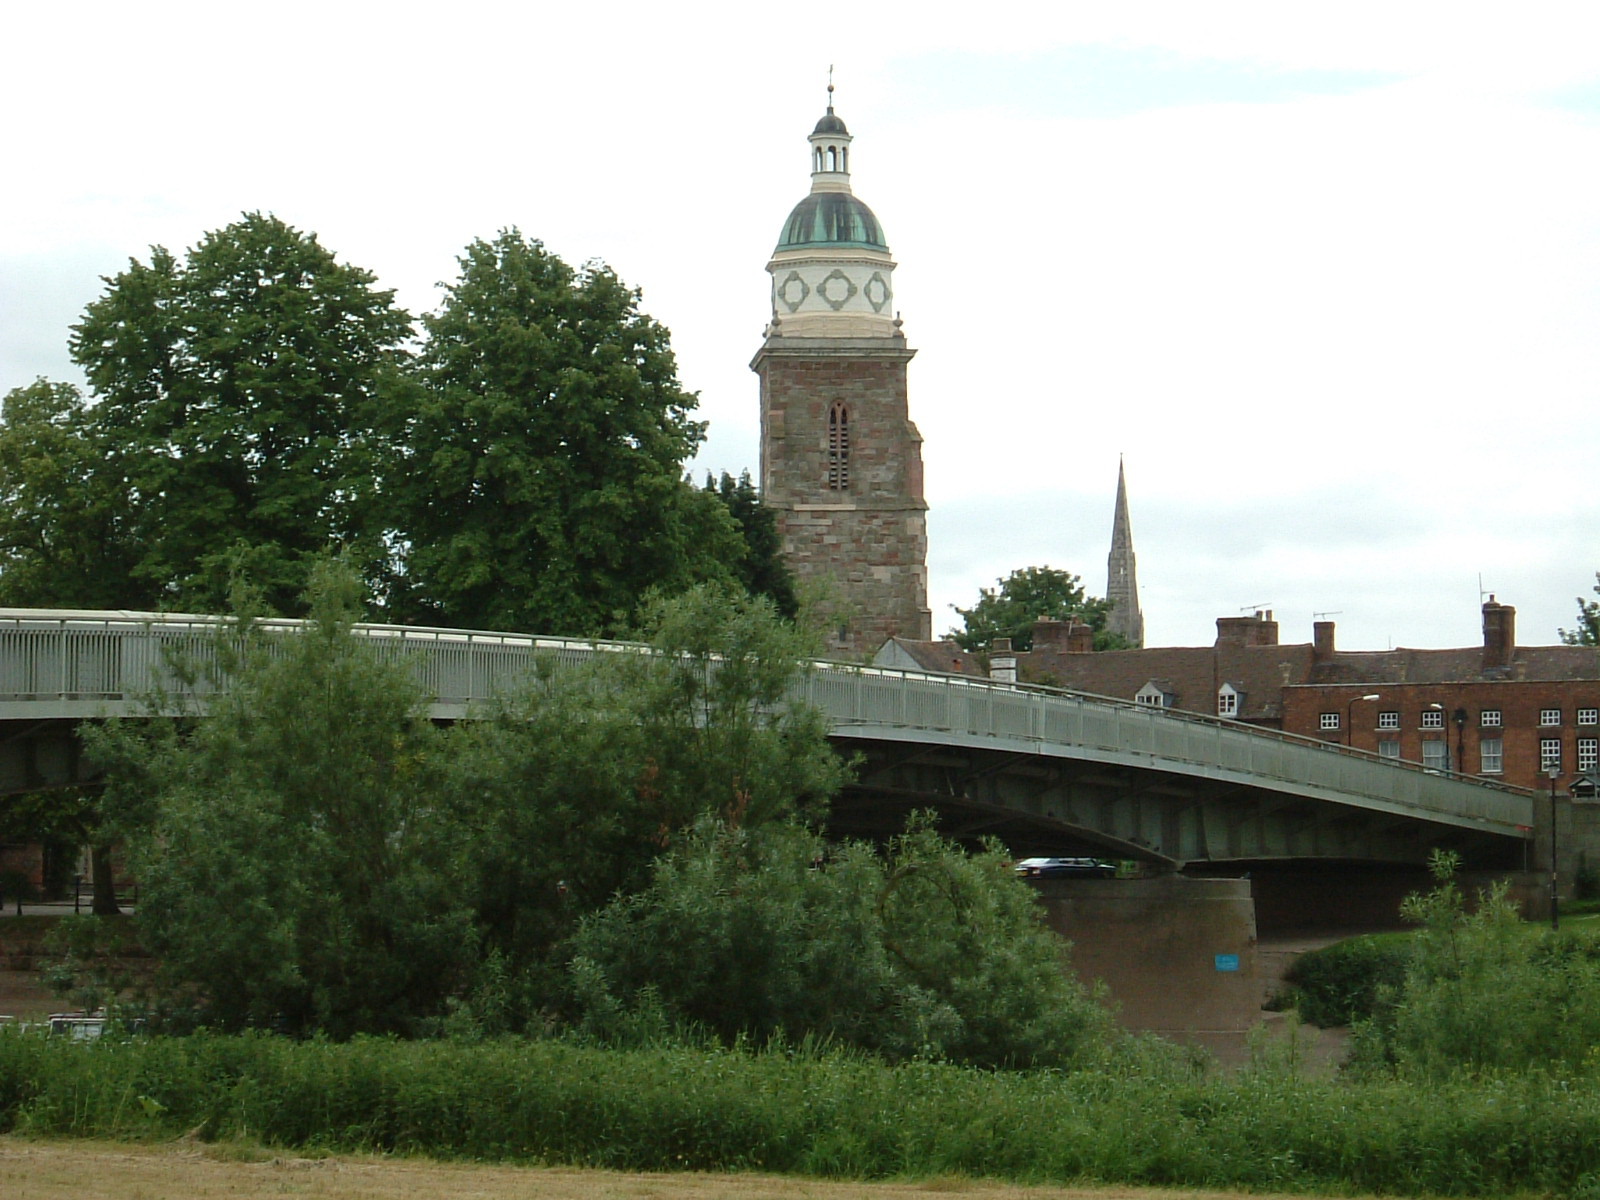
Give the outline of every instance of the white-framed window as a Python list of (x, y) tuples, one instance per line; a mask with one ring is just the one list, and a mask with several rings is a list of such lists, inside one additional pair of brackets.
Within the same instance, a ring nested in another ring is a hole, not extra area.
[(1577, 771), (1584, 773), (1594, 772), (1600, 764), (1600, 739), (1592, 738), (1578, 738), (1577, 743)]
[(1336, 712), (1324, 712), (1320, 714), (1319, 729), (1323, 731), (1336, 731), (1340, 729), (1340, 714)]
[(1427, 769), (1438, 771), (1444, 771), (1448, 769), (1448, 743), (1443, 739), (1429, 739), (1422, 742), (1423, 758), (1423, 766)]
[(1577, 724), (1581, 726), (1589, 726), (1600, 725), (1600, 708), (1588, 707), (1577, 709)]
[(1502, 711), (1498, 709), (1483, 709), (1480, 714), (1480, 726), (1486, 728), (1498, 728), (1502, 726)]
[(1393, 760), (1398, 760), (1400, 756), (1400, 742), (1396, 739), (1383, 739), (1378, 742), (1378, 753), (1380, 757)]
[(1500, 774), (1503, 770), (1503, 740), (1498, 737), (1481, 739), (1479, 744), (1480, 756), (1480, 774)]
[(1217, 714), (1222, 717), (1232, 718), (1237, 716), (1239, 709), (1239, 692), (1230, 684), (1225, 683), (1219, 690), (1217, 696)]
[(1424, 709), (1421, 715), (1421, 729), (1441, 729), (1444, 725), (1444, 712), (1439, 709)]
[(1377, 722), (1377, 728), (1381, 730), (1398, 730), (1400, 726), (1400, 712), (1393, 710), (1379, 712)]
[(1552, 768), (1561, 769), (1562, 754), (1561, 738), (1541, 738), (1540, 743), (1540, 771), (1547, 771)]
[(1561, 726), (1561, 710), (1557, 708), (1542, 708), (1540, 712), (1540, 719), (1539, 723), (1541, 727)]

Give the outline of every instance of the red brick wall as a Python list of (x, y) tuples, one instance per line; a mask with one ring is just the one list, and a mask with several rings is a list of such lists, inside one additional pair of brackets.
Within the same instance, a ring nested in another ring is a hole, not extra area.
[[(1473, 681), (1435, 684), (1307, 685), (1283, 689), (1284, 730), (1377, 752), (1379, 739), (1399, 739), (1401, 759), (1422, 762), (1424, 738), (1447, 738), (1450, 768), (1469, 775), (1480, 773), (1480, 741), (1498, 735), (1503, 745), (1503, 771), (1486, 777), (1510, 784), (1543, 790), (1549, 785), (1540, 765), (1540, 739), (1560, 738), (1562, 749), (1560, 788), (1564, 789), (1578, 772), (1578, 738), (1600, 738), (1600, 725), (1577, 725), (1579, 708), (1600, 708), (1600, 679), (1572, 681)], [(1422, 729), (1422, 714), (1432, 702), (1443, 706), (1444, 729)], [(1544, 728), (1539, 724), (1542, 709), (1560, 709), (1561, 724)], [(1399, 712), (1399, 729), (1379, 730), (1381, 712)], [(1321, 714), (1337, 712), (1341, 728), (1337, 732), (1320, 729)], [(1501, 712), (1500, 728), (1484, 727), (1480, 720), (1485, 709)], [(1457, 709), (1465, 709), (1466, 721), (1459, 731), (1453, 718)], [(1376, 692), (1381, 699), (1367, 702), (1356, 697)]]

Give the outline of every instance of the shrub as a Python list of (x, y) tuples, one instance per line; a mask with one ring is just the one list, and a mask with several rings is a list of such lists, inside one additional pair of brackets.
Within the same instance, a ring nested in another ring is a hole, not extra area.
[(987, 1066), (1079, 1063), (1095, 1055), (1114, 1037), (1107, 1012), (1067, 974), (1063, 944), (1042, 924), (1038, 904), (995, 848), (971, 857), (918, 820), (881, 855), (862, 843), (829, 848), (797, 825), (773, 825), (747, 830), (711, 818), (657, 863), (651, 886), (584, 921), (571, 943), (573, 1004), (581, 1029), (612, 1042), (641, 1030), (703, 1031), (723, 1042), (820, 1039), (867, 1049), (896, 1061), (922, 1056)]
[(1296, 958), (1284, 975), (1285, 990), (1274, 998), (1273, 1008), (1295, 1008), (1303, 1021), (1320, 1027), (1345, 1026), (1373, 1017), (1383, 996), (1403, 984), (1410, 952), (1410, 937), (1404, 934), (1374, 934), (1351, 938), (1305, 953)]
[(1597, 1065), (1592, 1047), (1600, 1044), (1600, 947), (1591, 934), (1570, 932), (1557, 939), (1524, 924), (1501, 883), (1481, 892), (1475, 910), (1469, 911), (1454, 879), (1456, 856), (1437, 852), (1431, 865), (1437, 882), (1433, 891), (1409, 897), (1402, 912), (1418, 924), (1402, 985), (1358, 1033), (1357, 1062), (1363, 1065), (1391, 1064), (1406, 1074), (1435, 1079), (1459, 1072), (1480, 1077), (1508, 1071), (1534, 1071), (1565, 1076), (1592, 1074)]

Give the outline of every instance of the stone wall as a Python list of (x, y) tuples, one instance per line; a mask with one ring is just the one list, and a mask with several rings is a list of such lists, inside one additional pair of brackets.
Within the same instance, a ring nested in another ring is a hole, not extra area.
[[(752, 365), (761, 378), (762, 449), (761, 486), (763, 501), (775, 514), (787, 563), (802, 583), (818, 583), (825, 594), (831, 650), (861, 654), (874, 652), (888, 637), (931, 638), (926, 571), (927, 540), (920, 435), (908, 414), (906, 368), (913, 354), (901, 338), (793, 338), (769, 337)], [(829, 413), (838, 405), (848, 414), (847, 472), (841, 484), (830, 456)]]

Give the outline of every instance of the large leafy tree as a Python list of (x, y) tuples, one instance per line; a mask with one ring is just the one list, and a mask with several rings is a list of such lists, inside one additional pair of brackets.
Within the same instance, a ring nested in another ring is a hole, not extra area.
[(103, 608), (124, 606), (128, 601), (127, 576), (134, 557), (126, 493), (112, 473), (103, 470), (110, 449), (95, 426), (94, 415), (73, 385), (42, 380), (8, 393), (0, 410), (0, 603), (14, 606)]
[(400, 564), (392, 587), (393, 609), (403, 619), (459, 626), (587, 636), (626, 628), (650, 588), (672, 592), (704, 579), (728, 580), (742, 551), (727, 507), (684, 481), (682, 467), (701, 441), (704, 426), (690, 418), (697, 398), (680, 387), (666, 329), (639, 310), (639, 295), (601, 263), (577, 270), (514, 229), (468, 245), (439, 311), (424, 318), (427, 339), (418, 359), (417, 390), (393, 436), (398, 466), (392, 491)]
[(812, 648), (802, 632), (776, 614), (770, 601), (725, 588), (701, 586), (648, 606), (642, 631), (655, 653), (598, 655), (585, 666), (543, 670), (490, 714), (457, 730), (458, 794), (475, 797), (477, 904), (487, 945), (518, 971), (540, 961), (583, 914), (647, 883), (650, 861), (688, 826), (707, 814), (747, 827), (801, 817), (820, 822), (847, 769), (828, 744), (826, 721), (814, 709), (790, 702), (789, 691)]
[(155, 246), (147, 263), (132, 260), (73, 328), (71, 350), (97, 398), (91, 417), (107, 490), (126, 497), (129, 540), (136, 552), (120, 588), (122, 604), (223, 611), (232, 576), (242, 571), (260, 584), (270, 608), (293, 612), (302, 600), (312, 562), (331, 545), (362, 547), (369, 558), (378, 558), (377, 540), (364, 538), (376, 492), (373, 430), (385, 385), (412, 324), (369, 272), (340, 262), (316, 239), (267, 214), (253, 213), (205, 237), (181, 259)]
[[(1587, 601), (1580, 596), (1576, 600), (1578, 607), (1578, 625), (1574, 630), (1561, 629), (1560, 634), (1562, 642), (1569, 645), (1600, 646), (1600, 601)], [(1595, 592), (1600, 595), (1600, 573), (1597, 573)]]
[(1104, 629), (1114, 602), (1088, 595), (1078, 575), (1044, 565), (1015, 570), (994, 588), (981, 588), (978, 602), (970, 609), (955, 608), (964, 625), (949, 635), (966, 650), (987, 650), (996, 637), (1010, 637), (1013, 650), (1031, 650), (1033, 625), (1040, 618), (1064, 620), (1073, 617), (1094, 628), (1096, 650), (1127, 648), (1126, 640)]
[(463, 869), (466, 833), (450, 791), (444, 733), (428, 723), (418, 687), (403, 662), (384, 659), (371, 641), (350, 635), (360, 587), (351, 574), (325, 564), (314, 572), (311, 622), (299, 632), (263, 631), (248, 624), (219, 638), (212, 651), (228, 686), (212, 697), (207, 715), (187, 727), (165, 720), (112, 722), (87, 735), (92, 754), (109, 767), (110, 786), (139, 794), (146, 809), (128, 824), (133, 864), (141, 880), (140, 933), (160, 963), (158, 981), (168, 1003), (195, 1003), (208, 1023), (227, 1028), (269, 1024), (346, 1036), (358, 1032), (413, 1032), (438, 1014), (471, 965), (474, 942)]

